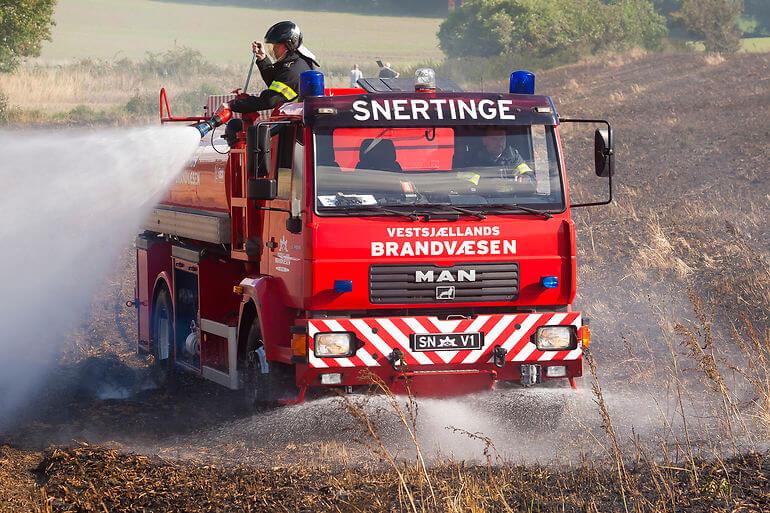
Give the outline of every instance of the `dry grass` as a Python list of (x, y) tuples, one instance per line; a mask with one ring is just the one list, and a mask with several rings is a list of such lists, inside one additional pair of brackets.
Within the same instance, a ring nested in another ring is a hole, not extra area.
[[(26, 65), (13, 74), (0, 74), (0, 88), (8, 98), (10, 104), (21, 109), (49, 112), (67, 111), (81, 105), (100, 110), (123, 106), (134, 96), (146, 97), (150, 96), (157, 97), (160, 88), (165, 86), (173, 95), (199, 88), (199, 84), (204, 83), (220, 87), (223, 92), (227, 91), (226, 78), (215, 73), (202, 77), (169, 77), (141, 74), (128, 67), (123, 67), (116, 63), (104, 62), (56, 66), (46, 66)], [(228, 74), (236, 76), (237, 69), (227, 69)]]
[(8, 99), (10, 105), (23, 111), (38, 111), (49, 114), (69, 111), (78, 108), (87, 108), (95, 111), (122, 110), (123, 115), (157, 115), (158, 105), (158, 94), (161, 87), (166, 87), (170, 94), (173, 108), (174, 100), (183, 103), (182, 108), (204, 105), (206, 93), (224, 93), (237, 86), (230, 87), (233, 78), (239, 74), (237, 68), (212, 65), (204, 60), (200, 54), (188, 49), (178, 49), (155, 55), (149, 55), (142, 61), (82, 61), (70, 64), (46, 66), (27, 64), (12, 74), (0, 74), (0, 89)]
[(672, 232), (661, 224), (660, 217), (653, 212), (649, 212), (646, 222), (641, 223), (641, 237), (638, 242), (639, 250), (630, 268), (641, 277), (648, 278), (650, 273), (658, 274), (662, 271), (672, 270), (679, 279), (684, 279), (694, 271), (681, 257), (677, 256), (675, 244), (684, 244), (684, 241), (672, 240)]
[[(213, 64), (204, 60), (201, 55), (190, 49), (180, 48), (158, 54), (152, 54), (139, 61), (93, 61), (89, 60), (59, 65), (25, 64), (12, 74), (0, 74), (0, 90), (7, 99), (11, 112), (9, 116), (12, 122), (19, 125), (43, 123), (47, 121), (88, 121), (117, 124), (152, 121), (158, 119), (158, 95), (162, 86), (167, 89), (173, 112), (178, 115), (200, 115), (208, 94), (225, 94), (244, 85), (248, 67), (244, 66)], [(327, 83), (331, 86), (347, 85), (347, 72), (343, 69), (332, 69), (327, 72)], [(257, 72), (250, 83), (250, 92), (257, 92), (265, 87)]]
[(625, 66), (630, 63), (638, 60), (650, 54), (650, 52), (641, 48), (634, 48), (625, 52), (619, 53), (611, 53), (604, 58), (595, 60), (604, 60), (606, 65), (611, 68), (617, 68)]
[(123, 73), (117, 70), (102, 76), (95, 75), (85, 68), (61, 67), (47, 67), (27, 66), (10, 75), (0, 75), (0, 87), (13, 105), (24, 109), (41, 108), (51, 111), (69, 110), (79, 105), (87, 105), (97, 108), (106, 108), (125, 103), (133, 93), (146, 93), (150, 90), (141, 78), (129, 73)]
[(744, 358), (745, 365), (730, 365), (731, 370), (741, 375), (751, 386), (755, 395), (752, 402), (756, 409), (749, 414), (756, 417), (764, 427), (764, 431), (757, 434), (760, 439), (770, 438), (770, 330), (766, 330), (763, 336), (755, 329), (751, 320), (744, 316), (741, 319), (741, 324), (732, 326), (734, 340)]
[(713, 66), (717, 66), (722, 64), (725, 62), (725, 58), (719, 53), (708, 53), (704, 55), (703, 60), (706, 65)]
[[(0, 511), (16, 512), (31, 511), (40, 504), (40, 491), (36, 486), (34, 478), (29, 471), (39, 463), (40, 454), (21, 451), (4, 445), (0, 445)], [(12, 486), (6, 485), (13, 482)]]

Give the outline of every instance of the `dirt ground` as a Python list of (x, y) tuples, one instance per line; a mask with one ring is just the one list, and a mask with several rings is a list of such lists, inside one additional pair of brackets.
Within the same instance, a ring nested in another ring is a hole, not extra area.
[[(492, 404), (498, 418), (479, 420), (478, 403), (494, 401), (484, 397), (450, 403), (424, 402), (419, 405), (423, 466), (399, 418), (387, 414), (388, 401), (373, 402), (364, 408), (378, 427), (374, 434), (362, 428), (343, 399), (325, 396), (298, 408), (255, 415), (240, 409), (230, 391), (183, 376), (164, 388), (131, 349), (136, 330), (133, 312), (121, 305), (133, 295), (133, 261), (129, 252), (116, 266), (115, 276), (94, 301), (93, 312), (71, 336), (60, 364), (26, 409), (0, 424), (0, 511), (740, 511), (770, 511), (770, 464), (767, 458), (770, 406), (757, 378), (770, 376), (766, 361), (750, 367), (751, 354), (770, 356), (770, 230), (766, 229), (770, 199), (770, 55), (637, 54), (607, 57), (538, 74), (538, 89), (555, 97), (562, 117), (607, 117), (615, 129), (617, 161), (615, 201), (611, 206), (574, 211), (579, 237), (580, 279), (577, 306), (591, 316), (598, 379), (593, 381), (587, 369), (577, 401), (560, 389), (537, 392), (535, 401), (522, 410), (523, 395), (506, 395)], [(592, 131), (565, 128), (572, 201), (600, 196), (607, 183), (591, 175)], [(535, 432), (525, 417), (539, 418), (569, 397), (562, 425), (552, 432)], [(756, 341), (756, 354), (742, 351), (741, 341)]]
[[(540, 511), (623, 511), (623, 498), (613, 486), (614, 476), (609, 469), (550, 469), (546, 467), (441, 465), (433, 467), (424, 475), (412, 471), (400, 476), (394, 471), (349, 467), (343, 470), (308, 466), (218, 467), (129, 454), (104, 448), (79, 447), (47, 452), (34, 472), (45, 481), (46, 504), (55, 511), (387, 511), (426, 509), (436, 511), (529, 511), (535, 503)], [(688, 469), (670, 468), (655, 473), (642, 466), (634, 477), (637, 488), (649, 491), (627, 499), (652, 509), (662, 505), (686, 511), (762, 511), (770, 499), (767, 479), (770, 474), (770, 462), (758, 455), (749, 455), (716, 463), (704, 463), (695, 482)], [(413, 498), (399, 492), (399, 478), (406, 478), (413, 489)], [(664, 474), (671, 486), (669, 491), (656, 490), (655, 481)], [(727, 475), (741, 475), (740, 481), (727, 481)], [(463, 486), (478, 487), (470, 494), (463, 493)]]

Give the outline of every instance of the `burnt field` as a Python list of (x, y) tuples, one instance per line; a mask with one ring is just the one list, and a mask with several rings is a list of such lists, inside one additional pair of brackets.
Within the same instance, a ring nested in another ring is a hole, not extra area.
[[(0, 511), (768, 511), (770, 506), (770, 232), (770, 54), (732, 55), (622, 55), (539, 73), (538, 90), (554, 96), (563, 117), (605, 117), (614, 124), (617, 154), (616, 198), (612, 206), (574, 211), (579, 237), (579, 293), (576, 305), (592, 319), (593, 342), (579, 392), (562, 389), (503, 390), (456, 400), (410, 402), (386, 396), (319, 397), (301, 406), (254, 414), (236, 407), (233, 394), (184, 376), (164, 386), (132, 351), (136, 318), (122, 303), (133, 296), (133, 259), (128, 251), (93, 303), (92, 314), (69, 336), (58, 366), (14, 419), (0, 419)], [(591, 176), (592, 131), (564, 131), (573, 200), (600, 197), (606, 183)]]

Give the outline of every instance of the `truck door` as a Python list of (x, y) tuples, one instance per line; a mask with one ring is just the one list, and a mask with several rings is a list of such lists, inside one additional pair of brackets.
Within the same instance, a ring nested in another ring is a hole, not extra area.
[(303, 237), (301, 233), (292, 233), (286, 226), (290, 217), (301, 217), (303, 205), (305, 152), (302, 127), (292, 124), (281, 128), (278, 138), (274, 172), (278, 183), (278, 197), (268, 203), (269, 211), (268, 232), (265, 237), (266, 243), (265, 254), (268, 260), (268, 274), (281, 281), (290, 307), (301, 308), (303, 300), (304, 258)]

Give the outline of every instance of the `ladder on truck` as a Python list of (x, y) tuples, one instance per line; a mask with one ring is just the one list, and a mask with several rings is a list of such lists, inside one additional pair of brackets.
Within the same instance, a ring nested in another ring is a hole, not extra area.
[[(261, 238), (263, 214), (257, 200), (248, 198), (248, 175), (246, 159), (246, 148), (235, 148), (230, 150), (232, 156), (228, 161), (228, 168), (225, 175), (229, 177), (230, 212), (231, 218), (231, 255), (233, 259), (250, 262), (259, 262), (262, 249), (262, 242)], [(255, 122), (264, 121), (269, 119), (271, 111), (259, 111)]]
[(227, 161), (230, 168), (225, 172), (229, 176), (231, 228), (231, 258), (246, 261), (259, 261), (261, 252), (261, 226), (260, 222), (262, 214), (256, 200), (247, 198), (248, 181), (245, 149), (231, 149), (231, 158)]

